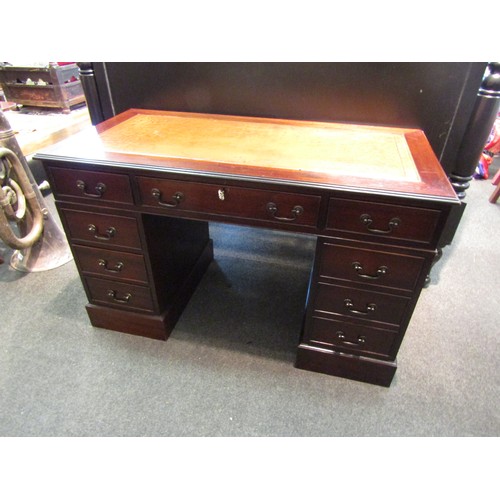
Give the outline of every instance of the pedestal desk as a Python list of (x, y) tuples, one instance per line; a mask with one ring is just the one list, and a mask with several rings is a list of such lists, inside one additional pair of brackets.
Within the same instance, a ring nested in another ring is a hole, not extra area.
[(460, 203), (421, 130), (371, 126), (131, 109), (36, 155), (44, 164), (89, 302), (86, 307), (92, 326), (166, 340), (214, 255), (209, 234), (209, 220), (316, 235), (317, 245), (296, 361), (296, 367), (389, 387), (396, 369), (396, 355), (436, 253), (437, 243), (452, 206)]

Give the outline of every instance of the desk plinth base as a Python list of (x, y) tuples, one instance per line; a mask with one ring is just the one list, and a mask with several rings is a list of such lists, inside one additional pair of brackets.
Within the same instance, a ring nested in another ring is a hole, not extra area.
[(297, 351), (297, 355), (295, 367), (302, 369), (350, 379), (382, 386), (389, 387), (391, 383), (397, 368), (396, 362), (389, 362), (363, 357), (344, 354), (337, 352), (313, 347), (306, 344), (300, 344)]
[(91, 324), (95, 327), (126, 333), (159, 340), (167, 340), (173, 326), (177, 318), (174, 319), (172, 314), (165, 313), (161, 315), (152, 315), (118, 310), (91, 304), (87, 304), (86, 308)]

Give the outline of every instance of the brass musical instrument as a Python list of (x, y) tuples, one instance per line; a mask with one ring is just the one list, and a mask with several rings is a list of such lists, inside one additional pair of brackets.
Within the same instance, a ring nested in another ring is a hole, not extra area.
[(0, 111), (0, 238), (7, 245), (15, 250), (12, 255), (10, 263), (14, 269), (25, 272), (33, 272), (53, 269), (66, 263), (72, 259), (72, 255), (64, 233), (50, 213), (12, 130), (2, 111)]

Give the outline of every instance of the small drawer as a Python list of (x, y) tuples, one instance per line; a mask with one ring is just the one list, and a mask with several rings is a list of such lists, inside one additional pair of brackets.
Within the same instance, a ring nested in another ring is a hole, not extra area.
[(141, 255), (122, 252), (118, 252), (107, 249), (90, 247), (77, 245), (73, 245), (73, 251), (77, 262), (82, 273), (98, 275), (103, 277), (124, 280), (128, 280), (146, 284), (148, 283), (148, 277), (143, 256)]
[(408, 298), (367, 290), (362, 290), (323, 283), (318, 283), (317, 295), (314, 304), (315, 311), (355, 318), (362, 320), (380, 322), (399, 326), (403, 320), (409, 302)]
[(132, 205), (133, 203), (133, 198), (129, 180), (127, 175), (109, 173), (92, 170), (78, 170), (53, 167), (48, 167), (49, 173), (51, 177), (51, 183), (56, 199), (65, 199), (74, 198), (79, 200), (88, 200), (94, 202), (109, 202)]
[(321, 247), (319, 269), (319, 276), (361, 283), (410, 291), (415, 289), (425, 261), (423, 257), (371, 250), (327, 243), (323, 243)]
[(146, 177), (138, 177), (138, 181), (142, 205), (162, 209), (166, 213), (195, 212), (205, 214), (213, 214), (255, 220), (264, 220), (279, 223), (284, 223), (302, 226), (316, 227), (318, 223), (318, 217), (321, 200), (320, 196), (298, 194), (212, 184), (176, 181)]
[(313, 317), (310, 326), (310, 330), (304, 332), (304, 341), (322, 347), (333, 347), (341, 351), (357, 354), (374, 354), (386, 357), (392, 357), (393, 353), (393, 345), (398, 334), (392, 331), (325, 318)]
[(108, 280), (87, 277), (85, 280), (89, 293), (89, 299), (92, 303), (104, 305), (110, 305), (130, 309), (137, 309), (150, 312), (155, 310), (151, 294), (150, 289), (146, 287)]
[(61, 209), (62, 216), (65, 221), (71, 238), (75, 241), (85, 242), (113, 247), (118, 247), (132, 249), (141, 250), (141, 242), (138, 230), (136, 219), (127, 217), (71, 210), (69, 209)]
[(403, 240), (427, 244), (435, 243), (436, 231), (441, 214), (439, 210), (426, 209), (414, 207), (331, 198), (329, 205), (327, 224), (326, 228), (330, 231), (337, 231), (365, 235), (374, 240), (386, 239)]

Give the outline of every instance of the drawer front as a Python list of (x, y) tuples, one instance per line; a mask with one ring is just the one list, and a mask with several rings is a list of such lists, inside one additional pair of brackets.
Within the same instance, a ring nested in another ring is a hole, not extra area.
[(80, 200), (85, 200), (101, 202), (111, 202), (132, 205), (133, 201), (132, 193), (128, 176), (120, 174), (114, 174), (90, 170), (77, 170), (53, 167), (49, 167), (50, 174), (52, 179), (52, 186), (56, 198), (66, 198), (71, 197)]
[(87, 277), (85, 280), (90, 296), (90, 302), (103, 305), (110, 305), (127, 309), (137, 309), (150, 312), (154, 312), (154, 306), (151, 294), (150, 289), (146, 287), (108, 280)]
[(361, 290), (322, 283), (319, 282), (316, 299), (314, 303), (314, 310), (322, 312), (370, 321), (374, 321), (381, 322), (398, 326), (402, 321), (408, 305), (409, 299), (390, 294)]
[(369, 236), (372, 239), (377, 240), (390, 238), (397, 240), (404, 240), (427, 244), (433, 243), (436, 237), (436, 230), (441, 214), (439, 210), (426, 209), (396, 205), (348, 200), (330, 198), (327, 225), (327, 229)]
[(321, 196), (316, 196), (219, 185), (158, 179), (146, 177), (139, 177), (138, 181), (142, 204), (146, 206), (163, 209), (166, 213), (183, 211), (222, 215), (255, 220), (259, 220), (313, 227), (317, 227)]
[(327, 243), (323, 243), (321, 247), (319, 270), (320, 276), (350, 281), (411, 291), (415, 289), (425, 261), (423, 257), (414, 256), (378, 251), (370, 250)]
[(62, 214), (68, 228), (70, 236), (73, 240), (86, 242), (96, 244), (104, 244), (108, 246), (113, 246), (141, 250), (141, 244), (136, 219), (133, 218), (88, 212), (78, 211), (67, 209), (61, 209)]
[(329, 319), (313, 317), (311, 323), (310, 331), (306, 331), (304, 337), (305, 341), (313, 345), (328, 347), (332, 347), (342, 351), (357, 354), (377, 354), (386, 357), (390, 357), (392, 353), (394, 342), (397, 336), (397, 333), (387, 330)]
[(98, 275), (108, 278), (128, 280), (146, 284), (148, 283), (148, 278), (143, 256), (141, 255), (112, 251), (108, 249), (88, 247), (87, 246), (73, 245), (73, 250), (77, 262), (82, 273)]

